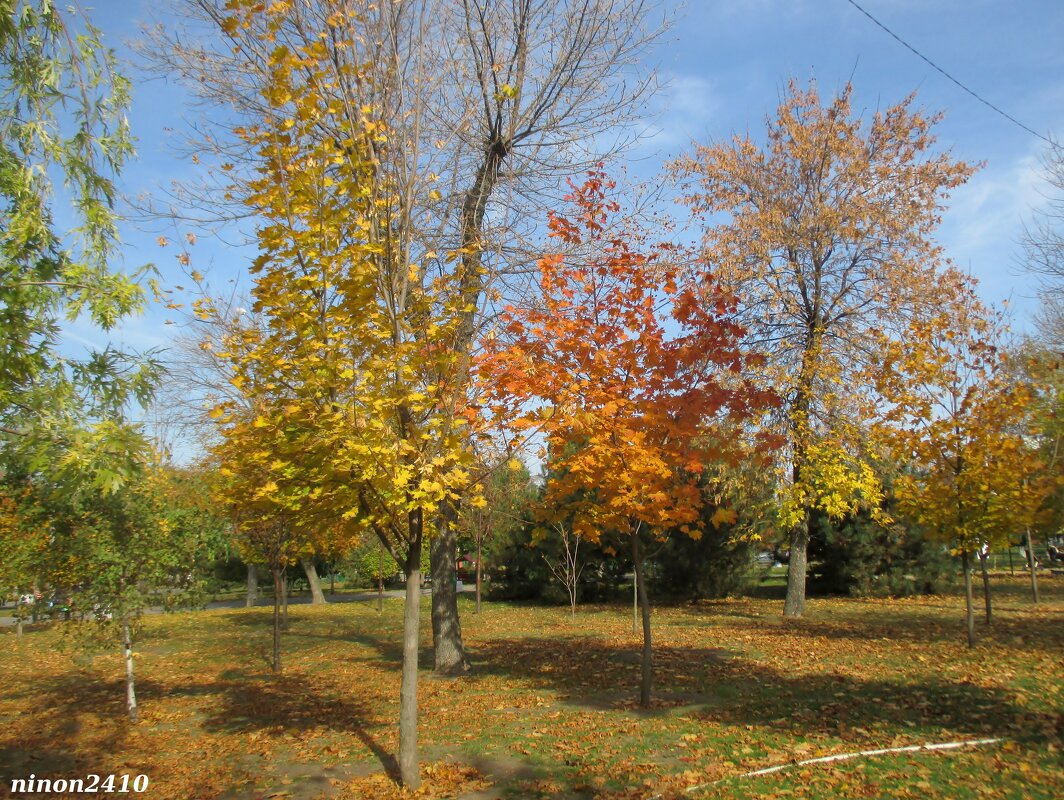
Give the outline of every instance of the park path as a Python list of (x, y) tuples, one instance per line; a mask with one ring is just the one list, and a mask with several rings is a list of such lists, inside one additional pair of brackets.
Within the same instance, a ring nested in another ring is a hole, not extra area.
[[(377, 591), (348, 594), (327, 594), (327, 599), (329, 604), (340, 603), (376, 601)], [(230, 600), (211, 600), (200, 610), (246, 608), (246, 598), (235, 598)], [(15, 625), (16, 620), (12, 615), (13, 607), (0, 608), (0, 627)], [(289, 605), (308, 605), (312, 601), (309, 594), (289, 597)], [(258, 597), (255, 607), (272, 607), (273, 601), (271, 594)], [(384, 590), (384, 596), (390, 598), (402, 598), (406, 595), (403, 589)], [(163, 613), (163, 609), (159, 607), (148, 608), (146, 613), (153, 614)], [(463, 586), (458, 592), (475, 592), (474, 586)], [(431, 596), (431, 588), (423, 588), (421, 596)]]

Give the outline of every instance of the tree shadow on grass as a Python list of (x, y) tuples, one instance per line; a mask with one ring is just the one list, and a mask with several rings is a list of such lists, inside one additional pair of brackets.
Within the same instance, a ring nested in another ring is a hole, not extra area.
[[(645, 715), (663, 715), (680, 706), (701, 718), (728, 724), (766, 726), (803, 736), (812, 733), (830, 737), (851, 728), (865, 729), (875, 724), (911, 731), (947, 729), (961, 735), (1053, 736), (1062, 719), (1055, 712), (1034, 713), (1021, 706), (1004, 690), (936, 677), (924, 680), (882, 677), (857, 678), (828, 671), (796, 674), (783, 662), (752, 661), (724, 648), (696, 648), (661, 645), (654, 646), (654, 701), (648, 711), (636, 705), (640, 673), (639, 654), (634, 647), (613, 646), (596, 637), (526, 637), (480, 641), (470, 653), (474, 671), (466, 682), (492, 678), (519, 682), (520, 690), (551, 691), (563, 705), (590, 710), (620, 710)], [(839, 638), (855, 637), (883, 638), (882, 631), (862, 632), (860, 625), (849, 626), (820, 622), (801, 621), (766, 630), (782, 640), (796, 636)], [(349, 639), (398, 664), (398, 642), (368, 633), (356, 633)], [(901, 630), (905, 636), (920, 637), (911, 624)]]
[(379, 718), (367, 702), (336, 695), (324, 696), (306, 677), (296, 674), (283, 674), (266, 681), (233, 680), (220, 682), (217, 702), (212, 705), (211, 711), (203, 723), (203, 728), (210, 732), (239, 733), (262, 731), (274, 735), (323, 729), (354, 737), (371, 753), (393, 780), (400, 779), (397, 759), (381, 745), (377, 734), (390, 725), (390, 721)]
[[(1038, 713), (1019, 706), (1006, 691), (938, 678), (921, 681), (870, 677), (865, 680), (829, 672), (794, 674), (785, 667), (754, 662), (720, 649), (659, 646), (654, 649), (655, 674), (654, 703), (649, 713), (664, 713), (671, 707), (684, 706), (686, 715), (724, 724), (766, 726), (803, 737), (813, 734), (833, 736), (846, 729), (864, 729), (877, 725), (911, 731), (947, 729), (961, 735), (1054, 736), (1062, 717), (1051, 711)], [(554, 691), (563, 704), (594, 710), (608, 707), (642, 713), (635, 704), (640, 674), (638, 660), (591, 637), (580, 641), (524, 638), (483, 643), (477, 650), (474, 663), (481, 674), (516, 679), (535, 689)]]
[[(49, 677), (37, 676), (32, 682), (30, 700), (35, 708), (32, 731), (22, 733), (18, 742), (0, 742), (0, 774), (12, 778), (25, 777), (32, 772), (39, 777), (68, 779), (102, 771), (98, 754), (121, 752), (129, 732), (125, 699), (125, 683), (122, 679), (102, 680), (88, 674), (77, 674)], [(92, 752), (77, 747), (83, 728), (81, 717), (85, 713), (112, 719), (114, 723), (93, 729), (94, 745)], [(137, 691), (151, 691), (149, 681), (137, 684)]]
[[(209, 697), (206, 714), (200, 725), (204, 731), (231, 734), (261, 731), (270, 736), (282, 737), (293, 732), (321, 729), (352, 737), (363, 745), (391, 778), (399, 780), (398, 761), (379, 743), (378, 732), (389, 727), (391, 721), (377, 718), (367, 703), (344, 696), (326, 696), (301, 674), (249, 675), (230, 670), (218, 677), (200, 682), (161, 683), (148, 678), (138, 678), (136, 689), (142, 715), (165, 706), (167, 697)], [(35, 703), (48, 711), (38, 716), (42, 723), (32, 742), (8, 743), (0, 739), (0, 774), (17, 777), (23, 772), (66, 777), (100, 769), (99, 756), (89, 752), (75, 756), (70, 752), (80, 733), (79, 715), (89, 713), (112, 720), (102, 738), (98, 729), (93, 749), (99, 753), (121, 753), (131, 728), (126, 719), (124, 680), (82, 674), (38, 681), (34, 688)], [(61, 749), (50, 745), (56, 742), (67, 742), (71, 745)]]
[[(831, 619), (804, 619), (781, 621), (760, 631), (787, 637), (820, 638), (848, 641), (864, 641), (887, 640), (935, 645), (963, 645), (966, 641), (964, 622), (964, 603), (957, 606), (954, 619), (932, 611), (922, 612), (910, 610), (903, 615), (886, 613), (876, 618), (862, 616), (839, 619), (837, 614)], [(976, 647), (983, 640), (1002, 642), (1010, 646), (1025, 645), (1050, 652), (1064, 652), (1064, 625), (1054, 618), (1039, 619), (1028, 615), (1018, 616), (1006, 609), (997, 609), (992, 625), (985, 624), (981, 608), (976, 610)]]

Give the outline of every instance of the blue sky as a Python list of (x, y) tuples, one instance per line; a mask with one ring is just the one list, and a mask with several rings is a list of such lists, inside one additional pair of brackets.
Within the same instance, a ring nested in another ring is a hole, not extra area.
[[(968, 161), (986, 161), (984, 169), (954, 194), (938, 239), (953, 262), (980, 279), (982, 298), (993, 304), (1009, 299), (1015, 329), (1024, 330), (1035, 307), (1033, 280), (1019, 269), (1019, 241), (1023, 225), (1046, 191), (1037, 162), (1045, 144), (970, 96), (881, 30), (846, 0), (689, 0), (686, 4), (664, 3), (674, 16), (674, 25), (647, 59), (667, 82), (642, 125), (646, 136), (633, 152), (631, 171), (642, 178), (654, 177), (666, 160), (687, 150), (692, 143), (726, 138), (736, 131), (760, 137), (766, 116), (776, 108), (789, 79), (816, 80), (825, 95), (853, 80), (856, 107), (870, 111), (891, 105), (915, 90), (919, 107), (947, 114), (938, 128), (939, 146)], [(1059, 0), (858, 0), (867, 11), (970, 88), (1039, 133), (1059, 135), (1064, 128), (1064, 6)], [(157, 79), (146, 81), (127, 70), (138, 82), (131, 119), (140, 157), (123, 175), (123, 190), (131, 196), (158, 188), (191, 168), (173, 152), (184, 120), (194, 115), (177, 85)], [(158, 3), (100, 0), (88, 11), (109, 42), (121, 52), (143, 22), (161, 18)], [(175, 248), (159, 249), (155, 235), (127, 225), (123, 232), (127, 268), (153, 260), (171, 284), (181, 283)], [(245, 265), (251, 255), (201, 237), (191, 252), (197, 268), (222, 284)], [(175, 329), (164, 324), (167, 311), (154, 307), (147, 315), (124, 325), (118, 337), (136, 347), (166, 347)], [(76, 324), (69, 333), (100, 344), (100, 333)], [(184, 231), (166, 231), (172, 240)]]

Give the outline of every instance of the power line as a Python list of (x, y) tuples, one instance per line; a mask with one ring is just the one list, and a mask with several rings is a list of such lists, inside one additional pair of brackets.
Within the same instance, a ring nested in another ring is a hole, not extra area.
[(1048, 143), (1052, 144), (1051, 140), (1035, 131), (983, 97), (955, 78), (900, 37), (866, 10), (854, 0), (846, 0), (850, 4), (880, 28), (906, 48), (968, 94), (1000, 115), (1024, 130)]

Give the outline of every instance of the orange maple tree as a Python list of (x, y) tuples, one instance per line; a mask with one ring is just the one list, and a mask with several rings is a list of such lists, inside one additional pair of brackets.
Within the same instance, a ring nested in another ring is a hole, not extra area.
[(640, 705), (649, 705), (652, 676), (650, 616), (644, 571), (645, 541), (678, 531), (696, 538), (702, 497), (701, 478), (706, 462), (740, 457), (740, 438), (712, 437), (715, 422), (753, 431), (758, 414), (775, 403), (775, 395), (754, 386), (743, 376), (745, 366), (758, 359), (739, 348), (743, 329), (727, 319), (735, 301), (710, 282), (681, 285), (680, 251), (667, 244), (648, 246), (640, 232), (611, 225), (621, 207), (608, 196), (615, 186), (602, 171), (595, 171), (567, 198), (575, 212), (571, 218), (555, 212), (549, 215), (550, 236), (562, 243), (565, 252), (546, 255), (539, 260), (541, 299), (524, 308), (507, 307), (498, 334), (489, 341), (478, 367), (489, 389), (493, 413), (516, 438), (539, 438), (552, 466), (540, 512), (545, 521), (569, 520), (574, 534), (594, 543), (610, 532), (629, 540), (641, 607), (643, 641)]

